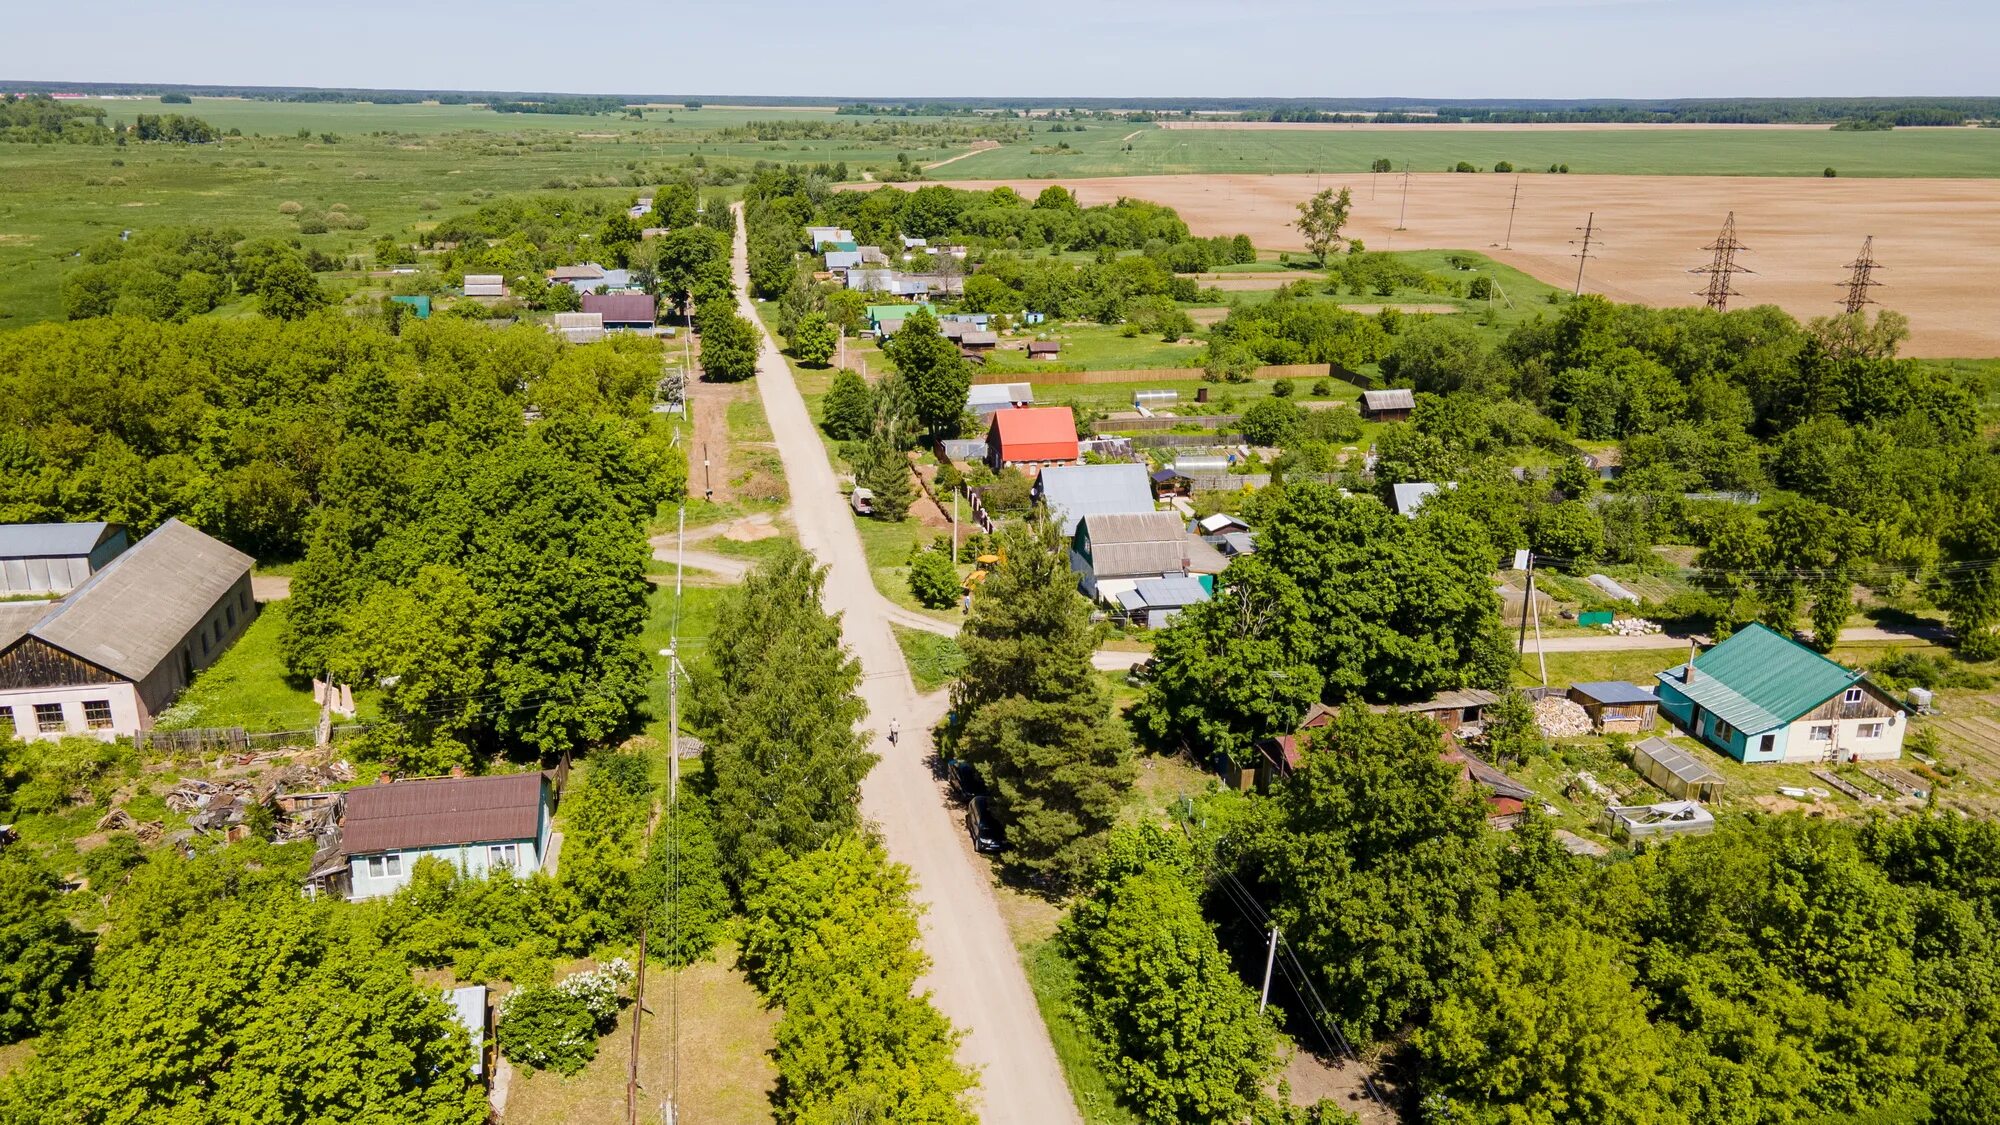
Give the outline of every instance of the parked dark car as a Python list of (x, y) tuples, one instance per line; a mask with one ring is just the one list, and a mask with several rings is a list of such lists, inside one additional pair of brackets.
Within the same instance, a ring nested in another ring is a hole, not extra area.
[(973, 796), (968, 803), (966, 818), (967, 831), (978, 853), (996, 853), (1006, 849), (1004, 832), (991, 814), (987, 796)]
[(988, 792), (983, 779), (974, 765), (963, 760), (953, 759), (948, 763), (947, 774), (951, 798), (957, 801), (968, 801), (976, 797), (984, 796)]

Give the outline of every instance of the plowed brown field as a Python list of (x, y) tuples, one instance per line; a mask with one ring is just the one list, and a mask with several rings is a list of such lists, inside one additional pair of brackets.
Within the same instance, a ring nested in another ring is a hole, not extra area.
[[(2000, 255), (2000, 180), (1751, 178), (1546, 175), (1522, 175), (1510, 250), (1503, 249), (1515, 176), (1431, 174), (1410, 176), (1405, 231), (1395, 231), (1403, 192), (1401, 175), (1204, 175), (1009, 182), (1029, 198), (1053, 182), (1062, 182), (1087, 205), (1133, 196), (1175, 207), (1198, 235), (1248, 233), (1261, 249), (1304, 249), (1294, 228), (1295, 205), (1321, 186), (1352, 186), (1355, 203), (1349, 232), (1372, 249), (1477, 249), (1551, 283), (1569, 287), (1575, 281), (1578, 229), (1594, 211), (1597, 231), (1584, 279), (1585, 291), (1652, 305), (1694, 305), (1703, 279), (1686, 272), (1708, 261), (1702, 247), (1714, 239), (1727, 212), (1735, 211), (1739, 240), (1751, 249), (1739, 261), (1757, 272), (1739, 278), (1736, 305), (1776, 303), (1801, 319), (1835, 312), (1850, 263), (1866, 235), (1874, 234), (1881, 303), (1908, 316), (1914, 333), (1905, 354), (1932, 357), (2000, 357), (2000, 290), (1989, 274)], [(957, 187), (992, 188), (999, 182), (958, 182)]]

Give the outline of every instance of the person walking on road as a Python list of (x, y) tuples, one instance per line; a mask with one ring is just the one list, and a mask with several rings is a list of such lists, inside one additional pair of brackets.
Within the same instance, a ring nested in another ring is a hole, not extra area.
[(888, 734), (888, 741), (893, 746), (897, 745), (899, 737), (899, 720), (892, 718), (889, 725)]

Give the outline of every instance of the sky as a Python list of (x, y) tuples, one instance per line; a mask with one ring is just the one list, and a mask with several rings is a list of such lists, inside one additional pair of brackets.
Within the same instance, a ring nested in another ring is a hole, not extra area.
[(1012, 0), (1002, 5), (833, 5), (820, 0), (717, 0), (630, 5), (572, 0), (346, 0), (336, 5), (279, 0), (94, 0), (85, 18), (66, 4), (21, 4), (0, 41), (0, 79), (598, 93), (892, 97), (1313, 97), (1537, 98), (2000, 95), (2000, 2), (1980, 0), (1445, 0)]

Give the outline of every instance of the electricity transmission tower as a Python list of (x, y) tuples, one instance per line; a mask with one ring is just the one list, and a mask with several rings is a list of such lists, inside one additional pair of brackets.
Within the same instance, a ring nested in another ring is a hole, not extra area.
[(1754, 273), (1749, 268), (1736, 263), (1735, 254), (1750, 249), (1737, 241), (1733, 210), (1728, 215), (1716, 241), (1702, 248), (1713, 253), (1710, 265), (1689, 269), (1690, 273), (1708, 275), (1708, 282), (1704, 289), (1694, 292), (1705, 297), (1706, 307), (1719, 312), (1726, 312), (1729, 297), (1743, 295), (1733, 287), (1733, 276), (1740, 273)]
[(1845, 312), (1850, 314), (1859, 313), (1865, 306), (1877, 303), (1870, 295), (1870, 289), (1884, 284), (1872, 278), (1873, 271), (1880, 268), (1872, 255), (1872, 234), (1866, 237), (1858, 258), (1849, 264), (1850, 278), (1845, 284), (1847, 292), (1842, 304)]
[(1594, 212), (1590, 212), (1585, 227), (1575, 228), (1584, 234), (1580, 240), (1571, 240), (1570, 244), (1579, 245), (1580, 249), (1571, 255), (1579, 259), (1578, 270), (1572, 296), (1580, 296), (1585, 266), (1591, 255), (1591, 249), (1595, 238), (1594, 223)]

